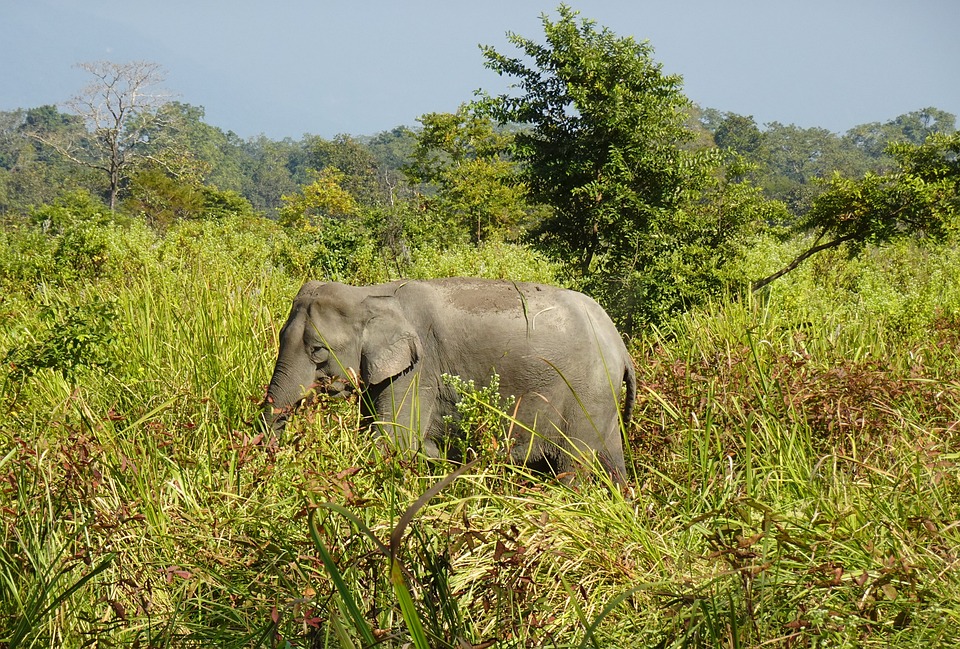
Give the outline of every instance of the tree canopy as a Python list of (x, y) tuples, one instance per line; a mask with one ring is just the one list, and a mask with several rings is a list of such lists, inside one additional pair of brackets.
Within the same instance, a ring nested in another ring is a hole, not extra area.
[[(501, 75), (513, 77), (521, 94), (484, 97), (477, 108), (502, 122), (519, 124), (513, 149), (532, 198), (553, 208), (532, 232), (534, 239), (563, 261), (580, 285), (602, 300), (624, 326), (661, 319), (705, 297), (719, 285), (724, 260), (713, 255), (722, 250), (728, 260), (736, 257), (731, 247), (742, 233), (743, 219), (725, 210), (702, 209), (701, 193), (712, 187), (727, 187), (718, 151), (693, 147), (696, 135), (687, 125), (692, 106), (681, 90), (681, 78), (663, 72), (648, 43), (620, 37), (562, 5), (556, 22), (542, 16), (546, 44), (510, 33), (507, 39), (523, 53), (520, 57), (507, 56), (488, 46), (483, 49), (486, 65)], [(759, 194), (742, 193), (759, 201)]]
[(868, 243), (880, 244), (905, 236), (921, 236), (943, 239), (960, 231), (960, 196), (960, 134), (933, 133), (921, 144), (900, 141), (889, 145), (886, 150), (896, 163), (896, 170), (883, 174), (868, 172), (858, 180), (835, 173), (822, 193), (815, 199), (811, 208), (795, 225), (796, 232), (813, 234), (813, 244), (783, 269), (754, 283), (754, 290), (760, 289), (797, 267), (810, 256), (825, 250), (846, 246), (854, 253)]
[(150, 91), (164, 80), (164, 72), (159, 64), (146, 61), (136, 61), (124, 64), (107, 61), (96, 61), (76, 65), (93, 76), (92, 82), (67, 102), (67, 106), (84, 121), (89, 131), (80, 140), (70, 137), (75, 131), (36, 129), (31, 132), (32, 136), (53, 148), (71, 161), (106, 174), (108, 181), (108, 201), (111, 209), (115, 209), (120, 188), (138, 159), (141, 150), (148, 140), (147, 134), (153, 129), (160, 109), (167, 100), (165, 95)]

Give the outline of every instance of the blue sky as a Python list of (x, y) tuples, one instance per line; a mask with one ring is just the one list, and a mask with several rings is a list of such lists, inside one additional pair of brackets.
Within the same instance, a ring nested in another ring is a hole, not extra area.
[[(515, 51), (504, 40), (507, 30), (542, 42), (541, 13), (556, 17), (556, 3), (526, 0), (313, 0), (0, 0), (0, 111), (62, 103), (88, 82), (85, 73), (72, 67), (78, 62), (147, 60), (159, 63), (168, 71), (165, 87), (181, 101), (206, 108), (206, 122), (244, 137), (299, 138), (306, 133), (330, 137), (336, 134), (369, 135), (401, 125), (413, 125), (421, 113), (455, 110), (459, 104), (471, 100), (476, 89), (501, 92), (507, 83), (483, 67), (479, 44), (490, 44), (507, 54)], [(684, 93), (699, 105), (753, 116), (761, 124), (774, 121), (841, 132), (861, 123), (886, 120), (929, 105), (960, 115), (960, 1), (956, 0), (586, 0), (567, 4), (621, 36), (650, 41), (665, 72), (684, 77)]]

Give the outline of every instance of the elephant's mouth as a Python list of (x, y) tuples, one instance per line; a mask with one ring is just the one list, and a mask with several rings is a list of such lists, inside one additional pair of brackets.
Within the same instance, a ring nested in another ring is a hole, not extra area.
[(332, 379), (328, 378), (315, 382), (311, 389), (314, 394), (321, 394), (338, 398), (347, 398), (354, 393), (355, 389), (354, 385), (347, 381), (342, 379)]
[(299, 411), (307, 410), (317, 407), (320, 403), (328, 398), (348, 398), (357, 391), (357, 383), (344, 378), (320, 376), (310, 387), (302, 398), (293, 403), (283, 406), (275, 404), (272, 396), (268, 395), (263, 405), (267, 410), (262, 417), (262, 423), (276, 431), (283, 429), (291, 415)]
[(337, 398), (346, 399), (354, 393), (355, 389), (348, 381), (338, 378), (322, 377), (314, 382), (306, 393), (304, 397), (282, 412), (281, 415), (286, 417), (297, 411), (314, 408), (328, 398)]

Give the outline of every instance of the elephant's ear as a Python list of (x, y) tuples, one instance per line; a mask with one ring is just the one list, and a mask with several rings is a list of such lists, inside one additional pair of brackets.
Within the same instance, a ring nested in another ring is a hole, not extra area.
[(366, 385), (374, 385), (400, 374), (413, 366), (422, 356), (422, 344), (419, 335), (403, 314), (396, 299), (392, 297), (377, 296), (367, 298), (364, 302), (368, 309), (368, 317), (363, 333), (361, 349), (361, 378)]

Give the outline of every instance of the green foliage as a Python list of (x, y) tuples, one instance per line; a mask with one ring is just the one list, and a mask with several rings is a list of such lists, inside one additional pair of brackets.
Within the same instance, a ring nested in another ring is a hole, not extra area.
[(355, 138), (344, 135), (340, 135), (329, 141), (319, 138), (312, 144), (313, 165), (322, 174), (328, 170), (336, 170), (339, 185), (360, 205), (372, 207), (388, 202), (386, 193), (381, 185), (379, 164), (371, 150)]
[(85, 130), (81, 119), (59, 112), (54, 106), (45, 106), (24, 111), (0, 112), (0, 213), (26, 214), (32, 207), (52, 202), (67, 188), (82, 188), (92, 192), (102, 190), (102, 184), (90, 174), (80, 171), (49, 147), (27, 135), (34, 129), (60, 133), (67, 137), (69, 133), (80, 133)]
[[(165, 104), (136, 146), (158, 165), (136, 167), (124, 208), (164, 227), (113, 212), (94, 197), (101, 187), (25, 132), (57, 133), (82, 144), (87, 132), (78, 119), (50, 107), (0, 114), (0, 407), (0, 646), (498, 646), (940, 646), (954, 642), (960, 599), (957, 570), (960, 435), (960, 250), (957, 246), (958, 141), (950, 114), (930, 108), (837, 137), (818, 129), (753, 124), (753, 119), (689, 107), (676, 78), (663, 75), (648, 45), (617, 38), (561, 6), (559, 22), (544, 21), (548, 45), (511, 37), (532, 63), (484, 50), (491, 68), (519, 78), (524, 97), (481, 101), (490, 116), (523, 124), (500, 130), (478, 112), (426, 115), (420, 134), (403, 128), (364, 139), (243, 140), (204, 124), (202, 108)], [(639, 382), (637, 409), (625, 432), (631, 478), (628, 499), (593, 482), (565, 485), (500, 461), (511, 402), (500, 397), (495, 380), (482, 387), (453, 378), (465, 454), (483, 459), (450, 475), (448, 464), (405, 455), (370, 439), (355, 401), (328, 403), (293, 418), (284, 444), (252, 430), (291, 297), (307, 277), (369, 284), (393, 278), (469, 275), (572, 285), (590, 290), (631, 328)], [(756, 297), (716, 298), (822, 244), (817, 234), (857, 251), (834, 245)], [(522, 234), (533, 222), (550, 257), (505, 239)], [(798, 225), (801, 237), (773, 237), (764, 225)], [(529, 206), (530, 196), (554, 207), (544, 222)], [(819, 188), (810, 182), (837, 169), (848, 173)], [(287, 228), (252, 211), (282, 212)], [(408, 162), (418, 192), (397, 171)]]
[(43, 306), (38, 313), (39, 330), (20, 332), (25, 342), (6, 351), (2, 361), (8, 370), (8, 380), (18, 384), (41, 370), (48, 369), (58, 372), (66, 379), (74, 381), (82, 370), (95, 369), (110, 371), (116, 367), (116, 351), (118, 311), (115, 303), (95, 297), (88, 302), (76, 305), (56, 300)]
[(479, 459), (488, 464), (492, 461), (505, 459), (509, 453), (509, 433), (515, 400), (513, 397), (505, 398), (499, 392), (499, 376), (493, 373), (486, 386), (477, 387), (474, 380), (465, 381), (456, 375), (443, 374), (440, 379), (444, 385), (454, 390), (458, 398), (456, 405), (456, 416), (447, 416), (445, 425), (460, 432), (455, 441), (460, 446), (455, 451), (456, 456), (468, 461)]
[(714, 132), (715, 145), (723, 149), (729, 149), (740, 154), (748, 155), (756, 151), (761, 146), (762, 135), (752, 116), (747, 117), (731, 113), (726, 113)]
[(238, 192), (230, 190), (221, 190), (213, 186), (204, 185), (200, 189), (203, 200), (203, 208), (202, 213), (196, 216), (200, 218), (221, 219), (233, 217), (243, 220), (255, 219), (256, 215), (250, 202)]
[(142, 225), (112, 213), (103, 205), (83, 190), (63, 195), (52, 204), (32, 210), (30, 217), (31, 224), (23, 224), (6, 232), (3, 239), (7, 254), (0, 261), (0, 282), (10, 287), (46, 283), (61, 283), (105, 277), (120, 277), (142, 264), (147, 248), (152, 242), (152, 234)]
[(960, 148), (960, 134), (932, 135), (922, 146), (905, 143), (891, 145), (889, 150), (897, 164), (898, 170), (885, 174), (868, 173), (857, 181), (835, 174), (826, 189), (815, 201), (812, 208), (796, 225), (797, 231), (815, 233), (813, 244), (781, 270), (754, 283), (754, 290), (759, 289), (796, 268), (810, 256), (830, 249), (844, 246), (854, 255), (868, 243), (885, 243), (900, 237), (930, 237), (940, 241), (956, 235), (960, 226), (960, 201), (957, 193), (960, 186), (960, 165), (956, 162)]
[(442, 250), (426, 247), (416, 250), (410, 266), (406, 270), (405, 275), (419, 279), (434, 277), (467, 276), (558, 284), (560, 273), (557, 264), (532, 249), (520, 245), (494, 241), (483, 243), (478, 246), (466, 244)]
[(318, 232), (324, 230), (331, 221), (347, 219), (358, 214), (359, 207), (353, 195), (341, 186), (346, 176), (336, 167), (327, 167), (322, 171), (315, 174), (313, 182), (301, 188), (297, 193), (283, 197), (283, 206), (279, 211), (279, 221), (282, 225), (308, 232)]
[(516, 164), (510, 160), (508, 153), (513, 139), (512, 133), (496, 129), (491, 120), (462, 107), (455, 113), (431, 113), (420, 117), (423, 128), (419, 133), (411, 162), (403, 169), (410, 180), (425, 187), (424, 203), (426, 216), (437, 228), (437, 241), (446, 244), (468, 241), (476, 243), (492, 238), (516, 237), (519, 225), (527, 220), (534, 209), (526, 200), (526, 189), (517, 177)]
[(701, 192), (717, 180), (722, 160), (716, 150), (690, 150), (695, 134), (686, 126), (689, 103), (680, 90), (681, 78), (663, 74), (648, 44), (617, 36), (587, 20), (577, 20), (575, 11), (561, 5), (557, 22), (543, 17), (546, 45), (512, 34), (508, 38), (532, 63), (484, 48), (486, 65), (500, 74), (515, 77), (522, 96), (487, 97), (478, 107), (502, 122), (527, 126), (516, 133), (514, 150), (532, 199), (549, 205), (554, 210), (539, 223), (532, 235), (558, 259), (563, 259), (574, 282), (600, 301), (628, 333), (645, 323), (658, 322), (716, 293), (722, 282), (720, 271), (739, 241), (744, 218), (731, 210), (706, 208), (699, 204)]
[(931, 107), (904, 114), (884, 123), (877, 122), (860, 125), (845, 133), (844, 139), (872, 158), (889, 162), (888, 147), (893, 143), (903, 142), (919, 145), (923, 144), (930, 135), (936, 134), (951, 135), (956, 131), (956, 115)]
[(122, 201), (121, 206), (125, 212), (142, 216), (152, 227), (160, 229), (167, 227), (177, 220), (193, 218), (202, 213), (204, 206), (204, 197), (199, 187), (191, 183), (178, 180), (159, 168), (155, 167), (140, 170), (131, 175), (127, 198)]
[(146, 61), (134, 61), (122, 64), (108, 61), (78, 63), (76, 67), (88, 73), (92, 78), (89, 84), (66, 103), (87, 128), (80, 134), (57, 129), (32, 128), (28, 135), (51, 148), (71, 162), (100, 174), (104, 182), (111, 212), (116, 208), (119, 194), (132, 169), (143, 159), (145, 149), (151, 133), (155, 132), (159, 111), (165, 101), (160, 95), (148, 91), (163, 81), (164, 73), (160, 65)]
[(770, 196), (784, 202), (794, 215), (801, 215), (808, 210), (816, 196), (822, 191), (816, 181), (829, 177), (835, 170), (851, 176), (860, 175), (870, 167), (870, 161), (851, 147), (845, 145), (841, 137), (823, 128), (804, 128), (775, 122), (766, 126), (759, 147), (747, 158), (759, 165), (754, 181)]
[(280, 243), (288, 265), (300, 266), (306, 274), (339, 281), (369, 283), (384, 280), (388, 256), (379, 254), (376, 222), (381, 213), (373, 209), (368, 213), (342, 185), (346, 176), (336, 167), (327, 167), (314, 175), (314, 182), (301, 188), (300, 193), (284, 197), (284, 204), (279, 211), (279, 223), (290, 231), (289, 240)]
[[(867, 244), (858, 256), (852, 258), (841, 249), (829, 249), (767, 287), (765, 294), (795, 315), (797, 322), (830, 322), (837, 335), (854, 330), (872, 328), (894, 339), (922, 340), (928, 336), (931, 324), (941, 318), (951, 318), (960, 311), (960, 287), (951, 277), (960, 270), (960, 250), (955, 243), (945, 244), (903, 238), (882, 246)], [(756, 240), (740, 266), (747, 277), (765, 274), (783, 266), (809, 245), (809, 240), (800, 239), (786, 244), (771, 237), (763, 237)]]
[[(303, 277), (318, 274), (319, 249), (268, 219), (180, 220), (161, 233), (114, 224), (96, 204), (52, 207), (38, 225), (5, 231), (0, 268), (26, 267), (30, 256), (49, 256), (79, 210), (83, 227), (117, 240), (116, 249), (142, 248), (139, 266), (38, 285), (6, 275), (0, 353), (31, 347), (32, 368), (18, 378), (8, 362), (0, 368), (4, 389), (0, 425), (0, 643), (26, 646), (145, 645), (360, 647), (372, 638), (384, 645), (543, 647), (772, 645), (937, 646), (953, 642), (960, 587), (955, 569), (958, 510), (960, 327), (960, 256), (955, 245), (900, 239), (851, 259), (833, 250), (776, 284), (761, 299), (716, 300), (633, 338), (640, 387), (635, 419), (627, 428), (631, 485), (628, 499), (588, 481), (570, 486), (499, 461), (499, 411), (510, 411), (489, 386), (465, 385), (461, 411), (473, 445), (485, 458), (452, 480), (448, 464), (401, 455), (366, 434), (356, 401), (329, 403), (291, 419), (284, 444), (258, 434), (251, 426), (275, 357), (277, 333)], [(479, 270), (515, 276), (555, 268), (517, 244), (492, 243), (411, 261), (424, 274), (429, 259), (456, 275)], [(760, 274), (792, 257), (800, 243), (763, 236), (747, 249), (740, 267)], [(741, 195), (732, 210), (752, 204)]]
[(773, 122), (759, 129), (752, 118), (730, 113), (704, 112), (700, 120), (713, 134), (717, 146), (739, 152), (755, 167), (748, 177), (758, 186), (762, 187), (767, 197), (784, 202), (795, 217), (805, 214), (823, 189), (822, 184), (837, 172), (846, 177), (860, 177), (869, 172), (883, 176), (896, 166), (888, 148), (895, 143), (923, 144), (926, 137), (935, 133), (949, 135), (955, 132), (955, 116), (935, 108), (926, 108), (901, 115), (891, 121), (859, 125), (840, 135), (821, 128), (805, 128)]
[(561, 5), (557, 23), (543, 17), (547, 46), (513, 34), (508, 39), (534, 62), (531, 68), (522, 59), (505, 57), (492, 48), (483, 48), (487, 66), (500, 74), (515, 77), (523, 94), (519, 97), (502, 96), (485, 100), (480, 106), (501, 122), (531, 126), (516, 133), (515, 148), (517, 159), (525, 164), (524, 171), (532, 197), (553, 207), (556, 212), (542, 223), (538, 233), (564, 254), (575, 257), (586, 275), (602, 250), (622, 250), (621, 235), (647, 230), (659, 211), (668, 211), (678, 205), (677, 187), (694, 180), (696, 171), (684, 162), (678, 146), (691, 139), (683, 124), (687, 101), (680, 91), (680, 77), (662, 75), (660, 66), (653, 61), (651, 46), (626, 38), (619, 38), (606, 29), (598, 30), (592, 21), (577, 21), (575, 12)]
[(153, 227), (162, 229), (181, 219), (220, 218), (230, 215), (249, 217), (253, 215), (253, 205), (238, 192), (244, 185), (241, 175), (238, 147), (221, 131), (203, 123), (203, 109), (175, 102), (163, 106), (152, 125), (145, 155), (147, 160), (138, 164), (125, 188), (126, 197), (122, 203), (123, 210), (131, 214), (141, 216)]

